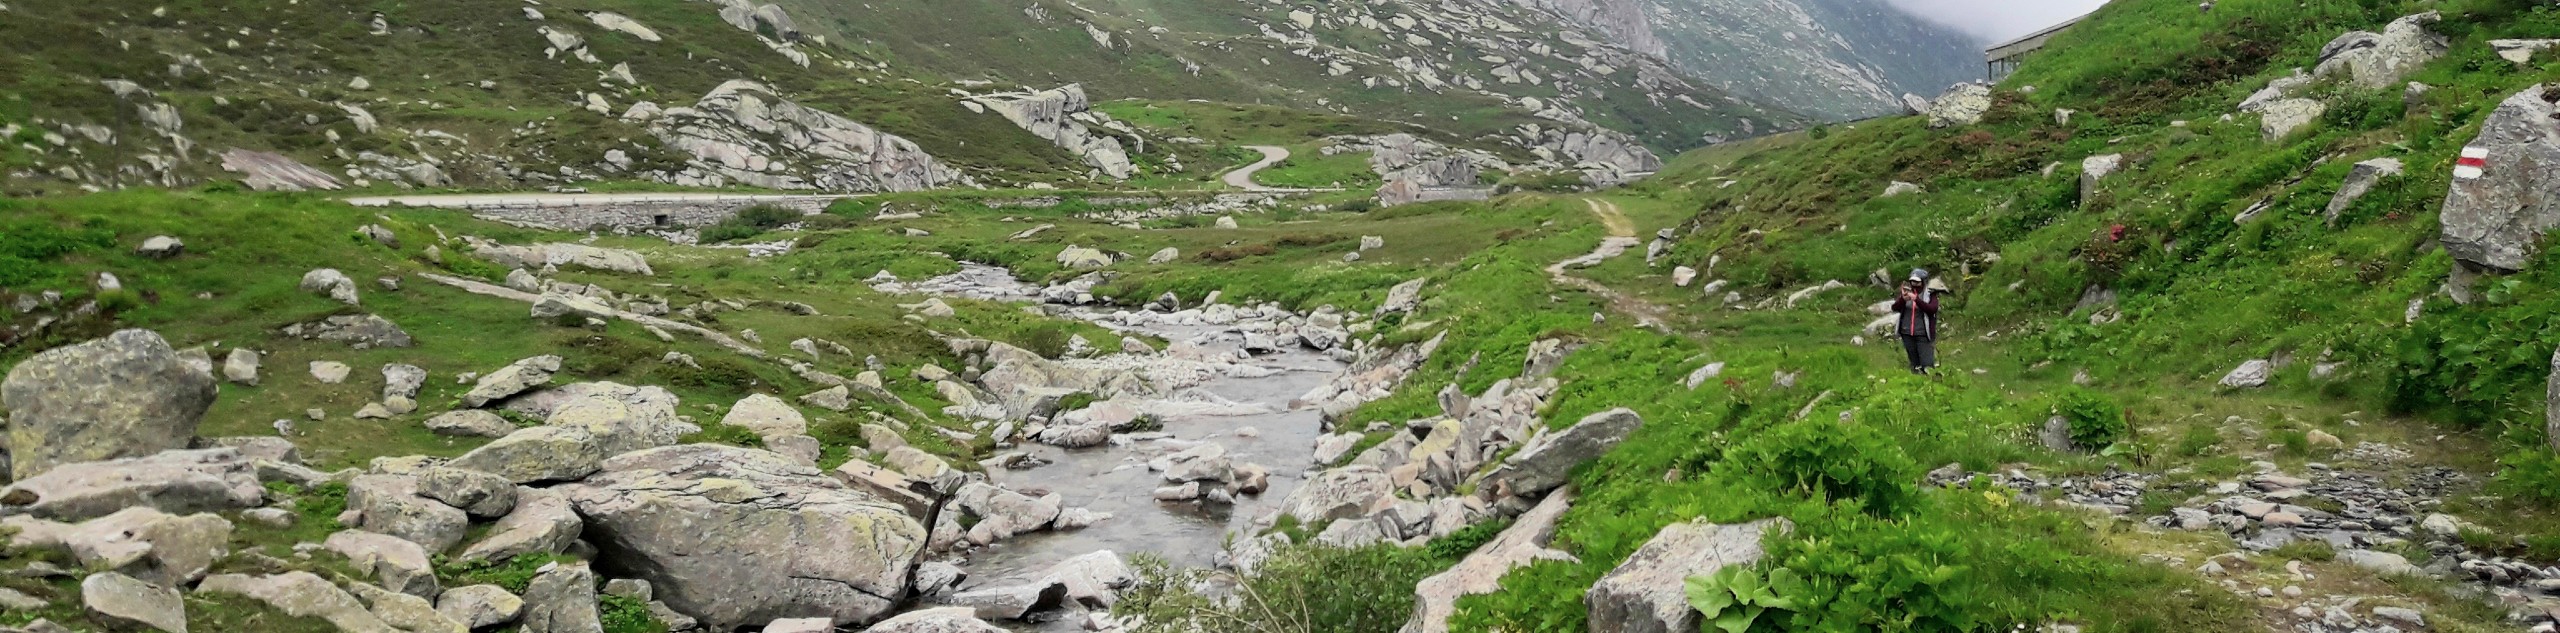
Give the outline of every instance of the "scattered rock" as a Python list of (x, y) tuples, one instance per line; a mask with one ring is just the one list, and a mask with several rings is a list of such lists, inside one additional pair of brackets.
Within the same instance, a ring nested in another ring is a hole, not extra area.
[(1615, 569), (1595, 583), (1584, 598), (1589, 607), (1589, 622), (1594, 630), (1628, 633), (1687, 633), (1701, 629), (1699, 613), (1687, 602), (1684, 580), (1691, 576), (1711, 576), (1726, 566), (1755, 564), (1763, 557), (1762, 537), (1772, 529), (1787, 530), (1784, 519), (1766, 519), (1739, 525), (1721, 525), (1693, 522), (1668, 525)]
[(111, 625), (130, 628), (147, 628), (170, 633), (187, 633), (186, 610), (180, 594), (174, 589), (155, 585), (110, 571), (91, 574), (80, 583), (82, 605), (94, 617)]
[(354, 281), (346, 275), (334, 269), (324, 269), (311, 270), (303, 276), (298, 287), (303, 291), (322, 295), (351, 306), (359, 304), (359, 295)]

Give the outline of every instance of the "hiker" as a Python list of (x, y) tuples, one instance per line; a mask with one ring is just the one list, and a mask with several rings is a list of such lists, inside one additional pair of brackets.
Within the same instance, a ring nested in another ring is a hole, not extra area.
[(1939, 323), (1939, 293), (1941, 288), (1929, 283), (1931, 279), (1926, 269), (1914, 269), (1907, 280), (1900, 285), (1891, 308), (1897, 315), (1894, 333), (1901, 339), (1908, 358), (1910, 371), (1916, 374), (1926, 374), (1937, 366), (1935, 344)]

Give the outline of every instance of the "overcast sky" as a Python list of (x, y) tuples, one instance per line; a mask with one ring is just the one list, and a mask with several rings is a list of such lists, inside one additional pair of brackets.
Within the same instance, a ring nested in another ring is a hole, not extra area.
[(2106, 0), (1888, 0), (1892, 5), (1927, 19), (1953, 27), (1972, 35), (1986, 43), (2002, 41), (2033, 32), (2067, 19), (2084, 14), (2103, 4)]

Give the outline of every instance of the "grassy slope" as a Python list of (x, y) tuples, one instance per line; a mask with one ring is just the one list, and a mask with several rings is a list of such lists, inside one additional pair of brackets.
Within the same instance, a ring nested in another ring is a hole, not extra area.
[[(935, 4), (785, 2), (809, 27), (862, 50), (865, 55), (957, 79), (985, 79), (1041, 86), (1082, 82), (1099, 96), (1215, 100), (1324, 110), (1337, 106), (1364, 117), (1431, 126), (1470, 138), (1500, 132), (1537, 120), (1490, 97), (1459, 89), (1438, 91), (1361, 85), (1371, 70), (1333, 77), (1323, 65), (1291, 53), (1292, 47), (1262, 36), (1251, 24), (1286, 22), (1286, 7), (1217, 0), (1208, 2), (1133, 0), (1079, 3), (1015, 0), (960, 0)], [(1706, 88), (1689, 96), (1724, 109), (1708, 112), (1667, 100), (1660, 106), (1622, 85), (1630, 71), (1621, 74), (1592, 88), (1603, 94), (1578, 101), (1597, 123), (1634, 131), (1649, 144), (1668, 149), (1694, 147), (1703, 133), (1733, 135), (1736, 116), (1793, 123), (1796, 117), (1730, 103)], [(1390, 58), (1408, 55), (1437, 58), (1488, 80), (1490, 65), (1477, 60), (1472, 47), (1444, 42), (1420, 49), (1365, 29), (1352, 27), (1321, 34), (1329, 43), (1348, 44)], [(1084, 18), (1113, 33), (1113, 48), (1098, 47), (1082, 24)], [(1551, 88), (1504, 87), (1505, 92), (1546, 98), (1555, 96)], [(1561, 63), (1535, 59), (1538, 74), (1558, 77)], [(1038, 8), (1047, 19), (1030, 17), (1026, 8)], [(1191, 73), (1184, 62), (1196, 63), (1202, 70)], [(954, 42), (989, 43), (968, 47)]]
[[(1792, 412), (1816, 389), (1837, 391), (1812, 417), (1844, 410), (1896, 440), (1921, 467), (1951, 460), (1975, 469), (2022, 460), (2070, 471), (2114, 465), (2169, 474), (2142, 511), (2155, 513), (2262, 458), (2295, 470), (2330, 457), (2303, 444), (2309, 430), (2412, 448), (2422, 462), (2499, 475), (2490, 495), (2456, 495), (2446, 508), (2536, 546), (2508, 551), (2547, 561), (2551, 461), (2540, 454), (2542, 364), (2551, 346), (2547, 271), (2506, 282), (2488, 304), (2458, 309), (2436, 296), (2418, 325), (2400, 323), (2408, 300), (2434, 293), (2448, 262), (2428, 246), (2451, 155), (2497, 100), (2523, 86), (2560, 77), (2548, 64), (2520, 68), (2488, 56), (2484, 39), (2560, 35), (2560, 15), (2522, 3), (2226, 2), (2201, 15), (2189, 3), (2119, 2), (2057, 43), (2003, 87), (2039, 86), (2031, 95), (2007, 93), (1984, 125), (1937, 131), (1904, 117), (1687, 156), (1630, 194), (1700, 211), (1663, 270), (1617, 261), (1590, 274), (1666, 304), (1689, 306), (1682, 318), (1713, 341), (1704, 357), (1734, 362), (1734, 397)], [(1969, 610), (1902, 604), (1895, 613), (1970, 612), (1978, 625), (2061, 617), (2111, 630), (2224, 630), (2254, 627), (2248, 608), (2116, 593), (2109, 584), (2192, 583), (2139, 568), (2036, 579), (1981, 572), (2016, 569), (2017, 538), (2066, 549), (2156, 553), (2187, 559), (2230, 546), (2172, 535), (2088, 533), (1942, 499), (1949, 505), (1907, 516), (1898, 531), (1971, 544), (1937, 559), (1977, 570), (1960, 588), (2001, 587)], [(1728, 519), (1770, 513), (1735, 509), (1717, 476), (1692, 484), (1663, 484), (1664, 471), (1724, 473), (1727, 442), (1693, 428), (1648, 426), (1643, 436), (1578, 477), (1589, 495), (1558, 537), (1584, 564), (1544, 563), (1507, 578), (1505, 593), (1472, 602), (1471, 624), (1525, 630), (1580, 630), (1579, 591), (1663, 523), (1692, 516)], [(2312, 128), (2276, 142), (2261, 141), (2253, 116), (2218, 122), (2245, 94), (2312, 56), (2332, 35), (2423, 9), (2443, 9), (2455, 52), (2411, 77), (2438, 88), (2404, 109), (2397, 89), (2369, 95), (2334, 85), (2319, 87), (2334, 111)], [(1872, 375), (1900, 361), (1891, 345), (1847, 345), (1877, 289), (1831, 293), (1803, 310), (1735, 313), (1667, 282), (1669, 264), (1691, 265), (1733, 282), (1753, 301), (1835, 278), (1856, 284), (1871, 270), (1922, 266), (1951, 273), (1953, 334), (1942, 353), (1953, 375), (1930, 385)], [(2134, 434), (2106, 458), (2060, 457), (2022, 448), (2083, 367), (2096, 379), (2093, 391), (2127, 408)], [(2345, 588), (2427, 606), (2438, 628), (2482, 631), (2500, 616), (2419, 582), (2384, 583), (2355, 571), (2331, 570)], [(2319, 215), (2351, 162), (2392, 155), (2410, 164), (2328, 227)], [(2265, 391), (2223, 394), (2211, 385), (2229, 367), (2276, 352), (2299, 359)], [(2130, 163), (2083, 206), (2076, 199), (2080, 157), (2123, 152)], [(2092, 284), (2121, 292), (2124, 321), (2104, 326), (2066, 313)], [(1769, 368), (1807, 368), (1812, 388), (1781, 396), (1764, 389)], [(2304, 373), (2325, 350), (2347, 365), (2343, 380), (2316, 383)], [(1785, 546), (1785, 567), (1821, 568), (1822, 549)], [(1893, 179), (1925, 184), (1927, 194), (1877, 197)], [(2235, 225), (2233, 216), (2264, 199), (2271, 205), (2255, 223)], [(1664, 361), (1654, 384), (1668, 383), (1692, 362)], [(1820, 539), (1861, 532), (1827, 520)], [(2081, 110), (2068, 126), (2053, 121), (2054, 107)], [(1747, 427), (1759, 413), (1727, 412)], [(1568, 395), (1555, 413), (1579, 412)]]

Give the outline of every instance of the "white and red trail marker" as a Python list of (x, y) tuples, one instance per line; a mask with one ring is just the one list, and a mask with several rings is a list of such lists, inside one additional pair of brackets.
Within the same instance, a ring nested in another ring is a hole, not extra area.
[(2488, 149), (2474, 146), (2463, 148), (2454, 168), (2454, 176), (2459, 179), (2466, 180), (2476, 179), (2484, 175), (2487, 164)]

